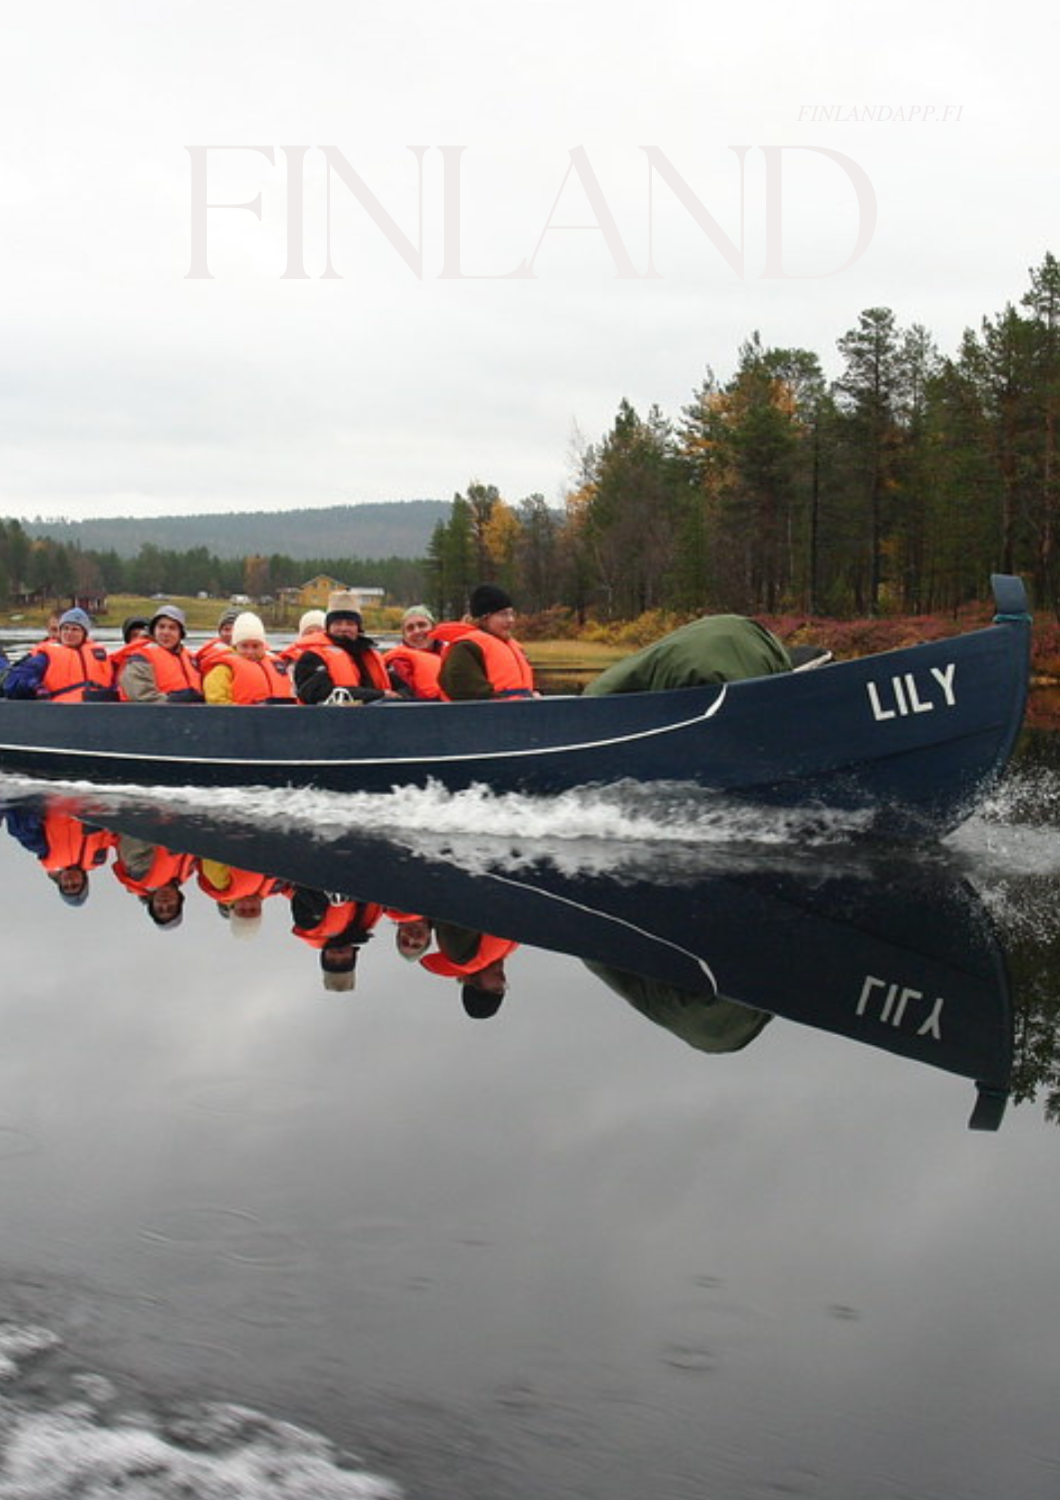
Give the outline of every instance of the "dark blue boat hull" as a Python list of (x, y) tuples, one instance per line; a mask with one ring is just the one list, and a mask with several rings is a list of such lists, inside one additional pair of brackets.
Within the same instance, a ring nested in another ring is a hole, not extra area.
[(804, 672), (672, 692), (458, 704), (388, 703), (356, 708), (224, 708), (0, 702), (0, 769), (37, 777), (137, 785), (316, 787), (329, 790), (375, 792), (434, 782), (455, 791), (482, 782), (497, 792), (558, 793), (574, 787), (628, 781), (686, 783), (712, 793), (773, 805), (821, 804), (840, 809), (871, 809), (898, 828), (954, 827), (992, 786), (1011, 755), (1022, 721), (1028, 685), (1029, 619), (1013, 606), (1025, 601), (1019, 580), (1000, 579), (996, 597), (1008, 607), (999, 624), (955, 638)]

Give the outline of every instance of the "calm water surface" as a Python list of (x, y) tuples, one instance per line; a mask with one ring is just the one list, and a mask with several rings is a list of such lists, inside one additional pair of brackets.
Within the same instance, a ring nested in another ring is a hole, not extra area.
[[(287, 807), (188, 799), (27, 803), (27, 787), (8, 783), (0, 852), (5, 970), (0, 1086), (0, 1500), (113, 1495), (318, 1500), (397, 1493), (426, 1500), (695, 1500), (786, 1495), (869, 1500), (1056, 1496), (1060, 1475), (1054, 1406), (1060, 1360), (1055, 1283), (1060, 1227), (1056, 1047), (1059, 850), (1055, 740), (1031, 746), (1020, 778), (940, 851), (864, 852), (853, 828), (739, 819), (718, 811), (571, 798), (550, 806), (426, 793), (389, 799), (293, 798)], [(395, 917), (383, 915), (359, 950), (353, 990), (326, 989), (318, 951), (292, 933), (291, 884), (314, 885), (520, 942), (504, 959), (508, 993), (491, 1019), (467, 1016), (458, 982), (399, 955)], [(189, 873), (180, 927), (156, 928), (140, 898), (114, 877), (110, 846), (81, 906), (63, 900), (31, 841), (77, 811), (127, 838), (160, 832), (211, 862)], [(260, 922), (229, 914), (197, 881), (223, 864), (250, 872), (271, 838), (281, 887), (264, 898)], [(978, 1081), (1014, 1091), (997, 1129), (969, 1129)], [(350, 817), (367, 845), (338, 837)]]

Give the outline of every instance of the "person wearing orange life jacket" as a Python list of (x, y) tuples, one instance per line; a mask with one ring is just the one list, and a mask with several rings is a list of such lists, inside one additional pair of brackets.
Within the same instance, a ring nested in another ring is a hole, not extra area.
[(400, 645), (387, 651), (383, 657), (392, 678), (397, 678), (416, 699), (437, 701), (442, 697), (438, 679), (445, 647), (442, 641), (432, 636), (436, 623), (434, 616), (424, 605), (414, 605), (405, 611), (402, 620), (402, 641)]
[(350, 992), (355, 988), (355, 971), (360, 949), (371, 939), (373, 931), (384, 913), (381, 905), (331, 897), (327, 893), (307, 887), (294, 887), (291, 899), (291, 912), (294, 923), (292, 933), (311, 946), (319, 949), (324, 989), (333, 992)]
[(45, 640), (12, 668), (3, 682), (5, 695), (13, 699), (36, 698), (67, 703), (112, 699), (111, 675), (106, 649), (90, 638), (91, 620), (83, 610), (75, 607), (66, 611), (60, 619), (58, 640)]
[(137, 649), (138, 643), (149, 638), (149, 623), (147, 617), (134, 616), (126, 618), (122, 625), (122, 645), (111, 652), (109, 658), (109, 663), (112, 676), (112, 685), (120, 690), (120, 676), (129, 657)]
[(515, 611), (511, 598), (504, 589), (492, 584), (480, 584), (472, 592), (469, 603), (469, 621), (463, 632), (445, 631), (455, 636), (442, 659), (439, 682), (442, 697), (447, 701), (508, 699), (540, 696), (534, 688), (532, 669), (522, 649), (513, 638)]
[(505, 959), (518, 948), (517, 942), (445, 922), (436, 922), (434, 928), (439, 950), (418, 960), (424, 969), (435, 975), (452, 977), (462, 982), (461, 997), (465, 1013), (472, 1019), (489, 1019), (499, 1010), (507, 990), (507, 978), (504, 967)]
[(232, 630), (240, 611), (231, 606), (222, 613), (218, 622), (217, 635), (208, 640), (193, 653), (195, 663), (203, 679), (212, 666), (227, 655), (231, 645)]
[(296, 702), (293, 683), (283, 662), (268, 649), (264, 627), (259, 617), (251, 612), (243, 612), (237, 616), (231, 631), (232, 646), (222, 655), (216, 656), (203, 677), (203, 690), (207, 703), (213, 705), (252, 705)]
[(298, 637), (282, 648), (279, 654), (291, 670), (306, 648), (306, 638), (324, 632), (326, 617), (325, 610), (313, 608), (304, 612), (300, 619)]
[(326, 703), (337, 687), (343, 689), (348, 701), (370, 703), (384, 698), (395, 699), (401, 696), (392, 688), (385, 664), (373, 641), (362, 633), (362, 616), (355, 607), (356, 595), (338, 591), (330, 596), (324, 630), (305, 637), (304, 650), (295, 665), (295, 687), (300, 702), (308, 704)]
[(149, 639), (138, 641), (136, 649), (128, 657), (120, 675), (120, 695), (124, 701), (144, 703), (199, 703), (203, 701), (200, 674), (190, 653), (183, 644), (186, 633), (186, 621), (183, 611), (174, 605), (163, 604), (149, 622)]

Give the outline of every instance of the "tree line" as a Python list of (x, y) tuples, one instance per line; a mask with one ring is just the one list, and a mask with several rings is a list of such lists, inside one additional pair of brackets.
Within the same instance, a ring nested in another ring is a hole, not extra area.
[(277, 553), (268, 556), (253, 554), (240, 559), (219, 558), (202, 546), (175, 551), (144, 542), (135, 557), (125, 558), (113, 549), (98, 551), (29, 535), (18, 519), (0, 520), (0, 602), (8, 606), (21, 599), (38, 598), (59, 602), (75, 596), (118, 594), (149, 596), (161, 593), (193, 596), (202, 593), (219, 598), (242, 592), (257, 600), (276, 596), (281, 589), (297, 587), (317, 574), (325, 574), (345, 583), (383, 587), (392, 599), (417, 599), (426, 587), (423, 563), (410, 558), (359, 559), (355, 557), (296, 559)]
[(990, 571), (1019, 572), (1030, 581), (1037, 606), (1060, 614), (1060, 263), (1047, 253), (1020, 300), (966, 331), (954, 356), (942, 356), (923, 325), (901, 328), (889, 307), (867, 308), (836, 342), (843, 368), (829, 381), (813, 350), (769, 346), (756, 331), (740, 347), (735, 373), (724, 383), (708, 372), (675, 419), (653, 405), (644, 416), (623, 398), (609, 432), (577, 449), (573, 477), (560, 506), (550, 506), (540, 492), (511, 503), (491, 484), (472, 481), (435, 527), (424, 558), (298, 560), (279, 554), (222, 560), (201, 546), (178, 552), (145, 543), (133, 559), (27, 535), (18, 521), (0, 522), (0, 598), (7, 601), (38, 588), (57, 598), (78, 592), (272, 595), (319, 573), (384, 587), (391, 603), (429, 602), (443, 615), (460, 615), (473, 584), (485, 580), (504, 584), (527, 614), (566, 613), (573, 619), (628, 620), (650, 611), (866, 616), (949, 612), (985, 594)]
[(1060, 400), (1060, 264), (1047, 253), (1020, 302), (966, 330), (956, 355), (943, 357), (922, 325), (901, 328), (889, 307), (868, 308), (837, 341), (842, 371), (829, 382), (815, 351), (767, 346), (756, 332), (742, 345), (733, 377), (721, 383), (710, 370), (675, 421), (654, 405), (644, 416), (623, 399), (611, 428), (599, 441), (582, 445), (562, 512), (550, 510), (539, 493), (510, 506), (493, 486), (476, 482), (454, 498), (450, 519), (436, 527), (427, 558), (433, 601), (445, 612), (459, 611), (470, 584), (483, 577), (506, 584), (531, 613), (561, 604), (581, 618), (628, 619), (652, 609), (695, 613), (709, 608), (771, 614), (792, 610), (839, 616), (946, 612), (985, 594), (990, 571), (1019, 572), (1030, 580), (1037, 603), (1060, 613), (1060, 474), (1057, 423)]

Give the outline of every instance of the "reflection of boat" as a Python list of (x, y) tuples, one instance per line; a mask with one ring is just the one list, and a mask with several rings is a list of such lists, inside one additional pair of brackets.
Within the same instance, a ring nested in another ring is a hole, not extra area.
[(707, 1012), (722, 1000), (827, 1030), (975, 1080), (980, 1092), (973, 1125), (993, 1129), (1001, 1118), (1012, 1063), (1012, 1022), (1004, 961), (983, 908), (973, 890), (939, 858), (926, 865), (877, 853), (832, 869), (818, 859), (765, 864), (741, 860), (733, 851), (707, 864), (677, 855), (666, 864), (570, 874), (543, 858), (528, 864), (466, 851), (449, 841), (424, 854), (379, 837), (349, 835), (318, 842), (306, 827), (283, 830), (261, 823), (208, 821), (120, 804), (111, 809), (104, 796), (82, 816), (155, 843), (276, 875), (287, 881), (430, 916), (523, 943), (580, 957), (637, 1007), (697, 1046), (718, 1050), (749, 1040), (762, 1021), (730, 1015), (731, 1029)]
[(557, 792), (574, 786), (632, 781), (692, 783), (713, 792), (773, 805), (823, 804), (842, 809), (876, 808), (897, 828), (930, 824), (943, 831), (961, 820), (1007, 763), (1022, 721), (1028, 678), (1029, 623), (1023, 586), (1017, 578), (995, 578), (996, 624), (963, 636), (804, 672), (671, 691), (488, 704), (384, 703), (350, 712), (229, 707), (222, 713), (196, 706), (155, 704), (150, 710), (117, 705), (0, 701), (0, 765), (5, 771), (98, 782), (206, 786), (311, 786), (334, 790), (386, 791), (395, 785), (437, 783), (453, 790), (484, 782), (497, 791)]

